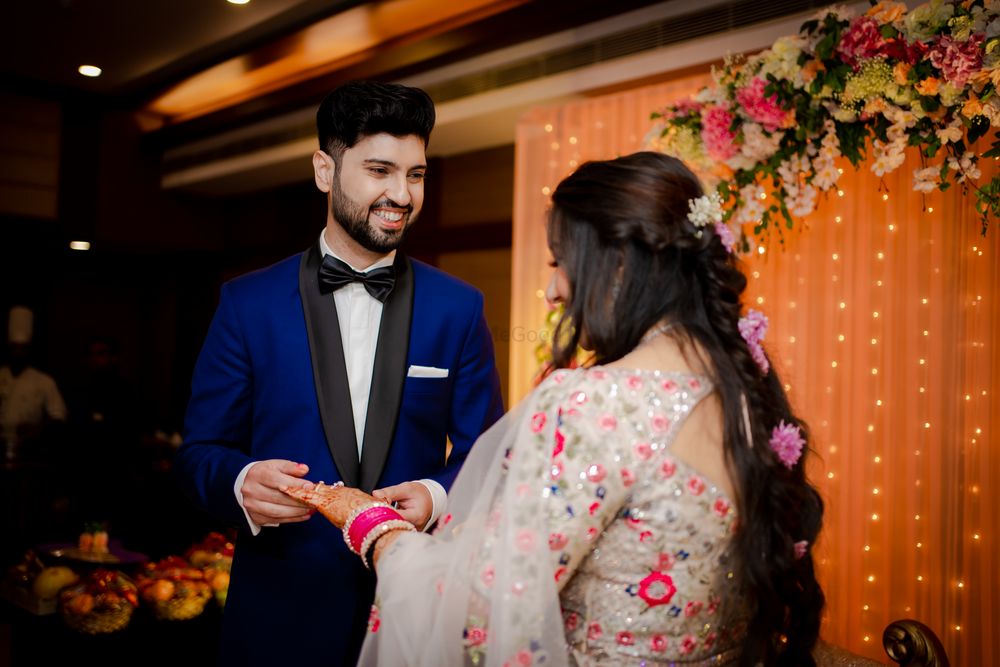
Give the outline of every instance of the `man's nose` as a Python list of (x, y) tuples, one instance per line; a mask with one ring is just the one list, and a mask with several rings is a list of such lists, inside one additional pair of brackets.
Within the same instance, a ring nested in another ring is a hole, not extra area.
[(404, 174), (393, 178), (392, 179), (386, 191), (386, 196), (400, 206), (406, 206), (410, 205), (412, 199), (409, 188), (409, 184)]

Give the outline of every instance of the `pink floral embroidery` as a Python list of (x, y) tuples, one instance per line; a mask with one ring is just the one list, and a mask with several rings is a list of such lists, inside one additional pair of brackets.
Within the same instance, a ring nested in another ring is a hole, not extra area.
[(635, 445), (635, 451), (637, 456), (642, 460), (648, 460), (653, 455), (653, 451), (649, 442), (640, 442)]
[(629, 376), (626, 381), (627, 387), (633, 391), (641, 389), (643, 385), (642, 379), (638, 376)]
[(656, 414), (651, 417), (650, 421), (650, 425), (653, 431), (660, 433), (667, 431), (671, 425), (671, 420), (662, 414)]
[(642, 525), (642, 520), (631, 516), (625, 518), (626, 525), (631, 529), (636, 530), (640, 529)]
[(535, 547), (536, 541), (535, 533), (528, 529), (523, 529), (516, 535), (516, 544), (521, 551), (528, 552), (533, 551)]
[(703, 480), (698, 475), (693, 475), (688, 479), (687, 486), (687, 490), (691, 495), (698, 496), (702, 494), (705, 490), (706, 486)]
[(653, 537), (653, 533), (647, 530), (641, 532), (639, 536), (639, 542), (644, 543)]
[(770, 447), (780, 460), (790, 471), (800, 459), (805, 442), (802, 438), (799, 426), (787, 424), (782, 420), (773, 430), (769, 442)]
[(515, 595), (519, 596), (525, 591), (525, 586), (523, 582), (518, 581), (511, 586), (511, 590)]
[(690, 378), (687, 383), (689, 387), (692, 391), (697, 391), (700, 389), (701, 385), (700, 381), (696, 378)]
[(663, 571), (672, 569), (676, 561), (675, 555), (668, 553), (660, 553), (658, 556), (658, 569)]
[(593, 622), (589, 624), (587, 634), (589, 641), (596, 641), (602, 636), (603, 632), (601, 625), (597, 622)]
[(721, 599), (717, 597), (711, 597), (707, 608), (706, 613), (710, 615), (715, 614), (719, 607), (721, 603)]
[(566, 575), (568, 571), (566, 567), (560, 566), (554, 574), (554, 579), (557, 583)]
[(589, 372), (591, 377), (596, 380), (603, 380), (607, 378), (607, 374), (603, 371), (598, 369), (593, 369)]
[(487, 632), (484, 628), (473, 626), (465, 629), (465, 644), (470, 647), (479, 646), (485, 643), (487, 636)]
[(531, 486), (526, 483), (520, 483), (516, 488), (516, 495), (521, 498), (526, 497), (531, 491)]
[(664, 652), (668, 646), (668, 640), (663, 634), (656, 634), (651, 637), (650, 642), (650, 650), (657, 653)]
[(793, 546), (794, 548), (794, 555), (796, 559), (800, 559), (805, 556), (808, 551), (809, 546), (809, 542), (804, 540), (796, 542)]
[(667, 479), (671, 477), (675, 474), (676, 470), (676, 465), (674, 461), (668, 458), (664, 460), (660, 467), (660, 472), (663, 478)]
[(515, 659), (516, 663), (519, 667), (530, 667), (533, 663), (533, 658), (530, 652), (526, 650), (521, 650), (515, 655)]
[(379, 630), (380, 624), (379, 610), (375, 604), (371, 608), (368, 621), (368, 632), (375, 633)]
[(640, 582), (638, 594), (650, 607), (653, 607), (669, 603), (675, 594), (677, 590), (670, 576), (662, 572), (656, 572), (651, 573)]
[(689, 634), (682, 639), (680, 644), (679, 651), (682, 655), (687, 655), (694, 651), (698, 644), (697, 640), (694, 636)]
[(579, 623), (579, 615), (575, 612), (569, 612), (565, 617), (564, 621), (564, 625), (567, 632), (572, 632), (578, 627)]
[(709, 649), (713, 647), (717, 639), (717, 632), (709, 632), (705, 637), (704, 642), (704, 646)]
[(608, 431), (614, 431), (617, 427), (617, 421), (614, 416), (609, 414), (605, 414), (599, 418), (598, 424), (601, 429)]
[(589, 541), (593, 541), (598, 535), (598, 529), (594, 527), (587, 528), (585, 540)]
[(703, 603), (699, 601), (690, 601), (685, 605), (684, 612), (685, 616), (689, 617), (693, 617), (697, 615), (701, 610), (703, 606)]
[(594, 501), (589, 507), (588, 511), (591, 516), (595, 515), (601, 506), (602, 503)]
[(725, 499), (721, 498), (717, 498), (713, 504), (713, 510), (718, 516), (722, 517), (726, 517), (730, 509), (730, 505)]
[(634, 636), (631, 632), (623, 631), (616, 634), (616, 641), (619, 645), (626, 646), (632, 646), (634, 643)]
[(568, 538), (564, 535), (560, 533), (551, 533), (548, 540), (550, 550), (559, 551), (563, 549), (568, 544)]
[(556, 461), (551, 465), (550, 475), (553, 480), (557, 480), (563, 474), (564, 470), (564, 465), (562, 461)]
[(532, 418), (532, 428), (533, 432), (537, 433), (543, 430), (547, 420), (545, 412), (539, 412), (534, 414)]
[(450, 513), (449, 513), (442, 518), (440, 522), (442, 526), (449, 524), (452, 520), (454, 516)]
[(558, 428), (555, 431), (555, 445), (552, 452), (552, 457), (555, 458), (564, 451), (565, 437)]
[(621, 468), (620, 473), (624, 487), (629, 488), (635, 481), (635, 476), (633, 472), (628, 468)]
[(588, 480), (594, 483), (599, 483), (606, 477), (607, 471), (601, 464), (591, 464), (586, 471), (586, 475)]
[(669, 380), (664, 380), (661, 384), (662, 388), (668, 393), (672, 393), (676, 392), (678, 387), (675, 381), (667, 379)]
[(495, 577), (495, 569), (492, 563), (485, 565), (482, 571), (480, 576), (482, 581), (485, 586), (489, 587), (493, 584)]
[(571, 397), (571, 401), (572, 400), (579, 405), (586, 403), (588, 399), (586, 393), (582, 391), (578, 391)]

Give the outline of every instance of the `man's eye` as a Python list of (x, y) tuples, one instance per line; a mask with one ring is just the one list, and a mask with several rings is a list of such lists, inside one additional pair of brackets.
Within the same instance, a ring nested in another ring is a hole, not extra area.
[(421, 172), (417, 172), (415, 173), (411, 173), (409, 176), (410, 180), (416, 181), (420, 181), (425, 179), (425, 174)]
[(373, 167), (369, 169), (371, 173), (379, 175), (385, 175), (388, 173), (386, 169), (381, 167)]

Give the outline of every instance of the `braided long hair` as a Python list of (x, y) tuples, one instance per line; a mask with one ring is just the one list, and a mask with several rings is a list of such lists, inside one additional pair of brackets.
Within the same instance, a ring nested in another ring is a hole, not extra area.
[[(794, 415), (776, 371), (763, 372), (737, 328), (747, 279), (712, 227), (696, 228), (688, 218), (689, 201), (704, 194), (698, 180), (680, 160), (657, 153), (641, 152), (611, 160), (585, 163), (556, 187), (548, 229), (550, 246), (569, 279), (571, 297), (556, 331), (555, 366), (567, 366), (583, 336), (597, 363), (613, 362), (631, 351), (650, 328), (663, 320), (674, 323), (673, 334), (685, 350), (693, 342), (720, 397), (724, 418), (724, 452), (734, 485), (740, 526), (732, 540), (743, 588), (755, 607), (740, 664), (813, 665), (811, 651), (817, 639), (824, 596), (816, 579), (811, 552), (796, 559), (794, 543), (804, 540), (814, 545), (821, 526), (823, 510), (822, 498), (805, 477), (805, 456), (790, 469), (781, 464), (768, 446), (771, 430), (782, 421), (799, 427), (808, 444), (807, 426)], [(742, 404), (745, 396), (751, 432), (747, 434)]]

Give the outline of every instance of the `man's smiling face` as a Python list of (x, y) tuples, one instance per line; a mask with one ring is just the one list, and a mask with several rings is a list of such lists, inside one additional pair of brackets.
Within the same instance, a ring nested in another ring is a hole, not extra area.
[(422, 207), (426, 166), (425, 146), (423, 140), (415, 135), (397, 137), (384, 133), (364, 137), (342, 154), (331, 185), (331, 212), (334, 218), (353, 240), (370, 252), (385, 254), (399, 246), (408, 228), (417, 217)]

